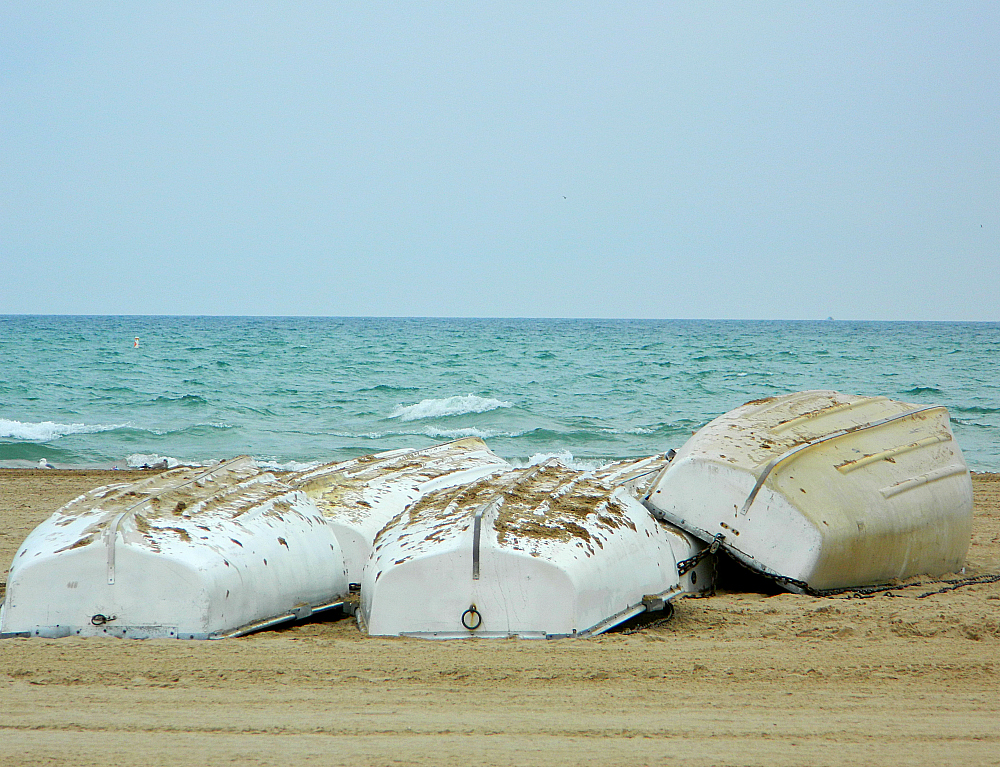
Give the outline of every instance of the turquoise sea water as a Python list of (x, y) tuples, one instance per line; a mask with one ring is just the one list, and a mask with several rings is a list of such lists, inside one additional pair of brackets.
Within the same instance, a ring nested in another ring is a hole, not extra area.
[(814, 388), (884, 395), (914, 403), (946, 405), (971, 469), (1000, 471), (1000, 323), (943, 323), (448, 319), (0, 316), (0, 466), (30, 466), (43, 459), (58, 467), (143, 465), (163, 457), (197, 463), (247, 453), (281, 468), (334, 460), (400, 447), (418, 447), (465, 435), (481, 435), (497, 453), (518, 463), (553, 453), (585, 466), (677, 448), (701, 425), (750, 399)]

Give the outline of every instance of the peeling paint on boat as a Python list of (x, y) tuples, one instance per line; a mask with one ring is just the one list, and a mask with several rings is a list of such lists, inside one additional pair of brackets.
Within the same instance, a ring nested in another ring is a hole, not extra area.
[[(611, 471), (603, 478), (550, 461), (535, 467), (511, 471), (462, 486), (429, 493), (394, 516), (377, 535), (373, 554), (363, 573), (359, 621), (372, 635), (409, 635), (429, 638), (586, 636), (599, 633), (654, 605), (661, 609), (666, 601), (683, 592), (676, 566), (676, 549), (693, 556), (704, 545), (654, 519), (624, 484), (636, 478), (624, 475), (616, 485)], [(639, 474), (656, 474), (658, 464)]]
[(339, 543), (314, 504), (303, 494), (258, 468), (250, 458), (241, 458), (207, 469), (178, 468), (130, 485), (114, 485), (94, 490), (71, 501), (36, 528), (22, 544), (10, 573), (0, 624), (0, 633), (40, 636), (95, 635), (207, 638), (298, 616), (337, 602), (349, 590)]

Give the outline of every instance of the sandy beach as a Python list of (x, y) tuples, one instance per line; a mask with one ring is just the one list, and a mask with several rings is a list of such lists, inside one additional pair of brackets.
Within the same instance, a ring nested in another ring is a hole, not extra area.
[[(206, 764), (436, 764), (631, 764), (737, 765), (1000, 764), (1000, 582), (960, 586), (924, 580), (869, 598), (815, 598), (768, 590), (757, 583), (730, 577), (714, 598), (680, 600), (670, 621), (581, 641), (443, 641), (363, 639), (351, 619), (319, 620), (232, 640), (206, 642), (79, 639), (0, 641), (0, 765)], [(29, 531), (59, 506), (87, 489), (140, 472), (0, 470), (0, 559), (4, 583), (11, 557)], [(1000, 474), (976, 474), (973, 537), (964, 577), (1000, 573)]]

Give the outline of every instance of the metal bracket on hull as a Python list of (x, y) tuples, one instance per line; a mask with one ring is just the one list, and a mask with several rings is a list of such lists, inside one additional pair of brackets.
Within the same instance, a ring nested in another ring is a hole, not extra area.
[(497, 506), (502, 502), (504, 493), (508, 492), (518, 486), (527, 482), (542, 470), (554, 462), (554, 459), (549, 459), (530, 470), (519, 476), (496, 492), (489, 500), (477, 507), (474, 513), (473, 538), (473, 546), (472, 557), (473, 561), (472, 572), (472, 580), (480, 580), (480, 546), (483, 516), (486, 511)]
[[(625, 481), (633, 481), (650, 474), (656, 473), (660, 474), (665, 470), (676, 455), (675, 449), (669, 449), (666, 453), (662, 454), (665, 460), (667, 465), (662, 467), (656, 467), (631, 474), (628, 472), (635, 471), (637, 464), (629, 464), (615, 472), (601, 478), (604, 483), (610, 485), (617, 485), (623, 476), (626, 477)], [(647, 465), (653, 463), (660, 458), (660, 453), (638, 462), (638, 465)]]
[(758, 477), (755, 485), (739, 512), (740, 515), (746, 515), (751, 505), (770, 474), (778, 465), (798, 454), (817, 445), (851, 434), (875, 428), (921, 413), (933, 410), (944, 409), (943, 406), (928, 406), (912, 409), (904, 412), (881, 420), (841, 430), (795, 447), (771, 460), (765, 467)]
[(487, 507), (491, 505), (496, 498), (477, 508), (474, 515), (473, 547), (472, 556), (473, 561), (472, 570), (472, 580), (479, 580), (480, 574), (480, 541), (481, 535), (482, 517)]
[(629, 619), (645, 611), (653, 612), (666, 607), (670, 599), (681, 592), (680, 587), (672, 587), (663, 592), (653, 595), (645, 595), (641, 601), (601, 621), (588, 629), (572, 634), (576, 638), (587, 638), (600, 634)]
[(158, 497), (164, 492), (171, 491), (190, 485), (236, 463), (246, 459), (242, 456), (226, 462), (221, 463), (207, 471), (200, 473), (186, 482), (176, 485), (166, 486), (144, 498), (117, 515), (106, 531), (107, 543), (107, 578), (108, 585), (115, 585), (115, 551), (117, 539), (121, 523), (130, 516), (140, 507)]
[(317, 613), (344, 607), (343, 599), (314, 606), (306, 604), (300, 605), (288, 612), (269, 618), (251, 622), (230, 630), (209, 634), (204, 637), (211, 640), (239, 637), (284, 623), (304, 619)]

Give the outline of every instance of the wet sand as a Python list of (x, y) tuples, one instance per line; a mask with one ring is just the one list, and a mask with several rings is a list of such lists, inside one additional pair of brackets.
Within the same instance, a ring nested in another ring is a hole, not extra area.
[[(949, 584), (924, 582), (865, 599), (811, 597), (773, 592), (730, 577), (724, 590), (712, 598), (679, 600), (671, 620), (636, 631), (577, 641), (474, 640), (450, 642), (362, 638), (351, 619), (315, 621), (232, 640), (201, 642), (65, 638), (0, 640), (0, 765), (387, 764), (533, 765), (592, 764), (779, 765), (1000, 764), (1000, 582), (936, 592)], [(0, 582), (25, 534), (60, 505), (92, 487), (142, 472), (4, 470), (0, 472)], [(975, 520), (966, 576), (1000, 573), (1000, 474), (975, 476)]]

